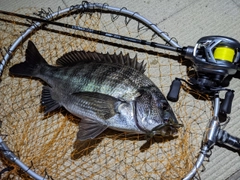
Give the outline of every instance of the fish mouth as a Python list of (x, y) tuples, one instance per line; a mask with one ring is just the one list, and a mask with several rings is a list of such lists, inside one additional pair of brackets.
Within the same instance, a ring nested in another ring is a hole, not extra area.
[(152, 131), (154, 135), (169, 136), (177, 136), (178, 130), (179, 128), (183, 126), (183, 125), (178, 123), (177, 119), (174, 114), (172, 110), (166, 110), (165, 112), (164, 110), (163, 121), (164, 123), (160, 125), (158, 125), (152, 129)]
[(177, 124), (179, 123), (175, 124), (176, 123), (172, 124), (169, 124), (159, 125), (153, 128), (152, 131), (154, 135), (157, 135), (166, 136), (164, 137), (169, 136), (177, 136), (178, 130), (181, 126), (182, 128), (182, 124)]

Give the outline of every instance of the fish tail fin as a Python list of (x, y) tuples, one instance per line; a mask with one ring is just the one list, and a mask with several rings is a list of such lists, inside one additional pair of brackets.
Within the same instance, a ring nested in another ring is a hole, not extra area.
[(25, 76), (36, 77), (39, 72), (40, 68), (47, 65), (47, 63), (43, 57), (41, 55), (32, 41), (29, 41), (28, 44), (25, 55), (26, 55), (26, 59), (24, 62), (17, 64), (13, 66), (9, 69), (9, 72), (13, 75)]

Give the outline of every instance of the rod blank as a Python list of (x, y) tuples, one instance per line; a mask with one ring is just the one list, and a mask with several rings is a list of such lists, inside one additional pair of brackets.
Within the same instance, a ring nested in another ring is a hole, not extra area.
[(107, 32), (103, 31), (97, 30), (92, 29), (79, 26), (67, 24), (65, 23), (57, 22), (30, 16), (25, 15), (6, 11), (0, 10), (0, 13), (3, 14), (13, 16), (30, 20), (42, 23), (49, 24), (66, 28), (71, 29), (77, 30), (90, 33), (95, 34), (102, 36), (118, 39), (134, 43), (144, 45), (151, 46), (151, 47), (163, 49), (176, 52), (181, 52), (181, 48), (180, 47), (176, 47), (165, 45), (155, 42), (151, 42), (144, 40), (139, 39), (112, 33)]

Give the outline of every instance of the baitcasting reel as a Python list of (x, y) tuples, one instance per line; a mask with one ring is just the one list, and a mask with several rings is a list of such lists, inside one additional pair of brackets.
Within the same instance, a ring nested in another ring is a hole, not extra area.
[(223, 90), (227, 91), (224, 99), (221, 104), (221, 112), (228, 114), (230, 114), (231, 110), (231, 106), (234, 95), (234, 91), (224, 88), (228, 85), (230, 81), (230, 77), (236, 74), (239, 69), (240, 57), (240, 43), (234, 39), (228, 37), (218, 36), (206, 36), (199, 39), (194, 47), (190, 46), (181, 48), (179, 51), (184, 58), (191, 60), (195, 72), (194, 76), (187, 81), (177, 78), (173, 81), (171, 85), (170, 90), (167, 96), (168, 100), (175, 102), (178, 100), (181, 85), (181, 81), (186, 82), (192, 89), (196, 90), (200, 93), (208, 94), (212, 97), (216, 91), (217, 92)]
[[(207, 94), (214, 100), (213, 107), (213, 117), (207, 126), (204, 134), (200, 152), (197, 160), (191, 171), (187, 174), (183, 180), (189, 180), (193, 178), (202, 164), (203, 164), (204, 159), (209, 152), (217, 143), (228, 147), (239, 152), (240, 152), (240, 138), (231, 135), (224, 130), (221, 129), (221, 122), (225, 122), (227, 119), (227, 114), (231, 113), (232, 102), (234, 95), (234, 91), (229, 89), (225, 88), (229, 84), (231, 77), (235, 75), (239, 69), (240, 57), (240, 43), (234, 39), (228, 37), (218, 36), (208, 36), (200, 38), (194, 47), (190, 46), (176, 49), (186, 59), (190, 60), (194, 69), (194, 74), (188, 81), (178, 78), (175, 79), (172, 83), (168, 94), (167, 99), (174, 102), (178, 100), (182, 80), (191, 87), (189, 88), (196, 90), (202, 94)], [(227, 91), (224, 99), (219, 99), (219, 91), (223, 90)]]

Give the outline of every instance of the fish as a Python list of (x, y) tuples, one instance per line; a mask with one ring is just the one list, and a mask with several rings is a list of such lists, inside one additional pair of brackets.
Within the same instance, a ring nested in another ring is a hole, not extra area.
[(122, 53), (106, 54), (96, 52), (76, 51), (72, 51), (65, 54), (56, 60), (56, 65), (50, 65), (42, 56), (33, 42), (29, 40), (25, 54), (26, 60), (14, 65), (9, 69), (10, 75), (24, 77), (28, 77), (40, 79), (45, 82), (42, 89), (41, 104), (44, 108), (45, 115), (62, 107), (75, 116), (80, 119), (79, 128), (76, 138), (82, 141), (95, 138), (108, 128), (115, 130), (132, 134), (144, 134), (151, 138), (156, 135), (165, 136), (175, 136), (178, 132), (179, 127), (181, 127), (171, 107), (165, 97), (157, 86), (144, 74), (146, 66), (145, 61), (137, 62), (137, 56), (131, 58), (129, 54), (123, 55)]

